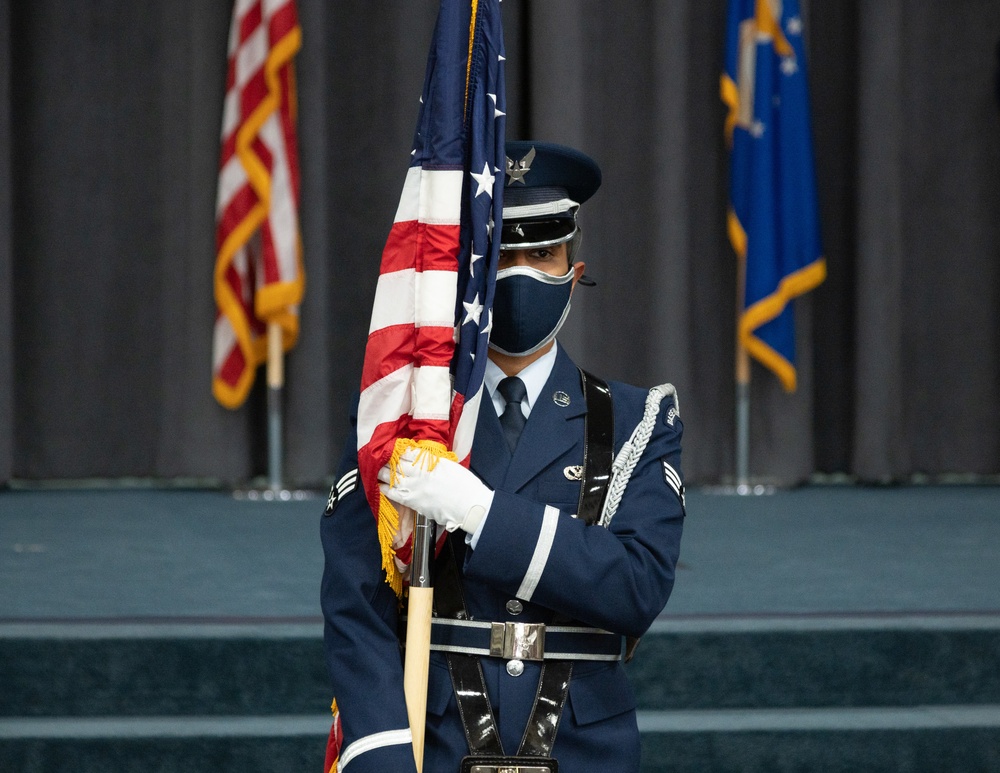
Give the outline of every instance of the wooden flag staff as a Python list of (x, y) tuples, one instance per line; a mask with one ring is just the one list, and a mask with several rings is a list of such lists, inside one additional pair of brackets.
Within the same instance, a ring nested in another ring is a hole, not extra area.
[(417, 773), (422, 773), (425, 732), (433, 592), (430, 576), (430, 557), (435, 533), (434, 524), (421, 514), (416, 514), (413, 536), (413, 553), (409, 591), (404, 668), (404, 691), (412, 738), (413, 750)]

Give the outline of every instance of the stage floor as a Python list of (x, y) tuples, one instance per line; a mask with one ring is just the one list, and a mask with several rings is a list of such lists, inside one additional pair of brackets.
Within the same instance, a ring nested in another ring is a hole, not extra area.
[[(317, 533), (326, 493), (307, 500), (284, 502), (247, 501), (223, 492), (161, 489), (0, 490), (0, 623), (59, 621), (267, 622), (311, 624), (319, 620), (319, 588), (323, 557)], [(905, 616), (1000, 616), (1000, 487), (859, 487), (813, 486), (767, 496), (735, 497), (691, 489), (677, 582), (663, 620)]]

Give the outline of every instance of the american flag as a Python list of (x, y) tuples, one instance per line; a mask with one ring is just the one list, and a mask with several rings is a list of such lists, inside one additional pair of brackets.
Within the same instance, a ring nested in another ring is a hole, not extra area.
[(504, 105), (503, 44), (499, 0), (442, 0), (429, 56), (411, 160), (392, 227), (383, 252), (364, 361), (358, 417), (358, 452), (360, 476), (378, 525), (387, 580), (399, 594), (403, 582), (394, 558), (409, 562), (406, 527), (380, 500), (377, 475), (401, 438), (436, 441), (468, 465), (485, 371), (499, 240), (491, 239), (494, 225), (501, 221), (504, 172)]
[(304, 284), (298, 214), (299, 196), (299, 169), (295, 121), (296, 99), (292, 59), (301, 46), (301, 34), (294, 0), (236, 0), (230, 30), (217, 202), (217, 253), (214, 283), (217, 308), (213, 347), (213, 393), (220, 404), (234, 409), (243, 403), (254, 381), (256, 367), (266, 359), (268, 323), (281, 325), (284, 350), (295, 345), (299, 329), (298, 305), (302, 299)]

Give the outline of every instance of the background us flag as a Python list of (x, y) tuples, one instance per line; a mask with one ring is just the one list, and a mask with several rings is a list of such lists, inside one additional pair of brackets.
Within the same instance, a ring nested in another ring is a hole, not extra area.
[(827, 272), (821, 250), (802, 27), (797, 0), (729, 0), (725, 69), (721, 79), (721, 97), (729, 108), (725, 131), (731, 148), (729, 238), (738, 257), (745, 261), (745, 289), (738, 329), (740, 342), (752, 356), (774, 372), (788, 392), (796, 388), (794, 316), (789, 301), (821, 284)]
[(213, 394), (222, 405), (232, 409), (242, 404), (253, 383), (256, 367), (267, 359), (267, 324), (280, 324), (284, 351), (295, 345), (299, 328), (298, 309), (304, 286), (298, 216), (299, 174), (295, 121), (295, 85), (292, 60), (302, 43), (294, 0), (236, 0), (231, 23), (217, 203), (217, 254), (214, 289), (217, 307), (213, 351)]

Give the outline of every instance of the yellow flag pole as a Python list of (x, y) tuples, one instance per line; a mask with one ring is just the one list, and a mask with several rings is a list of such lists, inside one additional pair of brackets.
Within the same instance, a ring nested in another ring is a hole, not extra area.
[(413, 539), (413, 557), (411, 563), (411, 579), (408, 594), (407, 626), (404, 665), (404, 691), (412, 737), (413, 750), (417, 773), (422, 773), (425, 732), (431, 625), (433, 602), (433, 589), (430, 578), (430, 558), (434, 537), (434, 524), (418, 512), (415, 516)]

